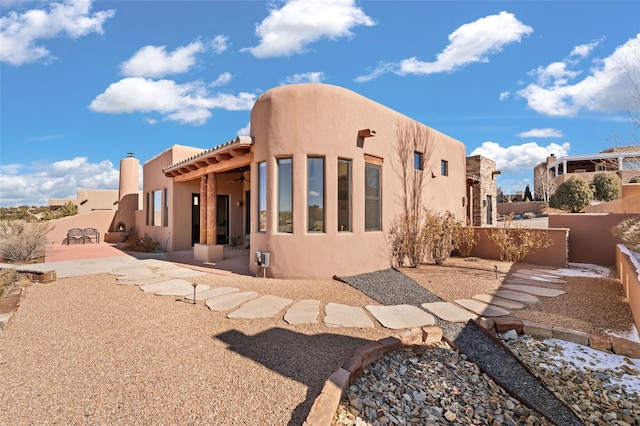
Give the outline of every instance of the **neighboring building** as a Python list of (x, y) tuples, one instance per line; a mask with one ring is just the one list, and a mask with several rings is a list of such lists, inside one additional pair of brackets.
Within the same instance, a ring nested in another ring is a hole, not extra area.
[(466, 168), (468, 188), (467, 193), (468, 204), (467, 209), (467, 217), (471, 219), (470, 224), (474, 226), (490, 226), (496, 224), (497, 220), (497, 188), (495, 176), (501, 173), (496, 170), (496, 161), (478, 155), (466, 157)]
[[(468, 172), (464, 144), (386, 107), (343, 88), (321, 84), (299, 84), (279, 87), (265, 92), (256, 102), (251, 113), (251, 137), (240, 137), (208, 150), (175, 145), (143, 164), (143, 209), (135, 214), (137, 232), (148, 234), (168, 251), (193, 249), (196, 260), (213, 262), (222, 259), (224, 245), (250, 245), (250, 267), (255, 274), (268, 261), (267, 276), (289, 278), (329, 278), (335, 275), (349, 275), (385, 269), (391, 266), (386, 234), (392, 220), (417, 199), (420, 208), (451, 212), (462, 221), (472, 221), (465, 211), (473, 212), (478, 224), (495, 223), (495, 163), (474, 157), (477, 164)], [(257, 265), (256, 254), (267, 253)], [(473, 206), (480, 207), (478, 218)], [(467, 174), (474, 176), (467, 184)], [(468, 192), (476, 199), (470, 202)]]
[[(630, 179), (636, 176), (640, 176), (640, 146), (630, 146), (628, 147), (617, 147), (608, 149), (596, 154), (574, 155), (557, 158), (553, 154), (547, 158), (547, 161), (539, 164), (534, 168), (534, 190), (539, 187), (537, 183), (540, 178), (540, 173), (545, 170), (552, 179), (556, 187), (568, 179), (573, 176), (578, 176), (584, 179), (588, 182), (592, 182), (594, 175), (599, 172), (608, 171), (615, 172), (621, 179), (623, 183), (629, 182)], [(539, 193), (534, 195), (538, 197)]]
[(77, 191), (76, 198), (49, 198), (49, 206), (50, 210), (56, 210), (70, 202), (78, 208), (78, 213), (84, 213), (97, 210), (118, 210), (118, 190), (100, 189), (102, 190), (92, 189), (78, 189)]

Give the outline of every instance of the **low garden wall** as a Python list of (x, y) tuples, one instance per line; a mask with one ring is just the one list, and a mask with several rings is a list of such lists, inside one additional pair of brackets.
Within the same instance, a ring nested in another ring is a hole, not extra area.
[(634, 257), (633, 252), (623, 245), (619, 244), (616, 248), (615, 254), (616, 258), (616, 265), (617, 271), (623, 286), (632, 312), (636, 328), (640, 331), (640, 260)]
[(630, 217), (639, 216), (635, 214), (612, 214), (600, 213), (568, 214), (548, 215), (548, 228), (564, 228), (569, 229), (569, 262), (584, 263), (613, 266), (615, 262), (615, 250), (618, 242), (610, 231), (620, 222)]
[(542, 214), (548, 206), (548, 202), (538, 201), (524, 201), (522, 202), (503, 202), (497, 204), (497, 212), (499, 215), (520, 214), (526, 212), (532, 212), (538, 214)]
[[(569, 229), (528, 229), (538, 235), (542, 238), (549, 238), (554, 242), (551, 246), (534, 253), (530, 254), (524, 258), (522, 262), (541, 265), (555, 266), (564, 268), (568, 266), (568, 247)], [(476, 238), (478, 242), (471, 252), (471, 256), (487, 259), (500, 259), (498, 248), (488, 236), (493, 232), (497, 232), (501, 228), (487, 227), (474, 227)], [(507, 230), (509, 232), (516, 233), (520, 230), (516, 228)]]

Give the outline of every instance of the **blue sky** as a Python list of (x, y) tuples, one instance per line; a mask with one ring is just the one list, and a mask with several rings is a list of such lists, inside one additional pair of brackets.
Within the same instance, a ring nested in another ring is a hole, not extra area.
[(553, 152), (556, 156), (592, 153), (618, 145), (635, 144), (627, 113), (634, 92), (628, 74), (640, 76), (640, 1), (520, 1), (516, 2), (296, 0), (284, 1), (57, 1), (0, 0), (0, 206), (46, 205), (50, 197), (74, 197), (77, 188), (117, 188), (119, 161), (131, 151), (143, 163), (175, 143), (207, 149), (248, 132), (250, 110), (256, 98), (271, 87), (300, 82), (321, 82), (346, 87), (464, 142), (468, 154), (482, 154), (497, 161), (502, 173), (497, 183), (508, 194), (522, 189), (532, 181), (532, 167)]

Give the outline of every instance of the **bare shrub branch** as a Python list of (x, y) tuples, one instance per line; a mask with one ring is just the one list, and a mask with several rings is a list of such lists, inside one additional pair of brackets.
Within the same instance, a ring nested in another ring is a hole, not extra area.
[(503, 227), (491, 229), (489, 236), (491, 240), (497, 247), (500, 260), (512, 262), (520, 262), (528, 255), (549, 247), (553, 245), (553, 241), (549, 237), (547, 232), (546, 238), (537, 230), (516, 226), (513, 221), (513, 213), (505, 219)]

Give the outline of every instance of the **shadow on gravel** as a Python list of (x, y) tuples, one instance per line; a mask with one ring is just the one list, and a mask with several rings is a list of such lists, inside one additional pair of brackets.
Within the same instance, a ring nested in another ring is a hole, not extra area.
[(301, 425), (305, 420), (316, 398), (320, 393), (326, 380), (345, 360), (349, 359), (355, 350), (364, 344), (369, 343), (369, 340), (334, 334), (326, 334), (306, 335), (289, 330), (278, 328), (273, 328), (255, 335), (247, 335), (237, 330), (233, 330), (213, 336), (226, 344), (230, 350), (255, 361), (283, 376), (288, 377), (307, 386), (307, 392), (305, 400), (294, 409), (288, 425)]
[[(435, 317), (437, 326), (442, 329), (444, 338), (453, 346), (459, 349), (485, 373), (512, 395), (526, 405), (540, 413), (556, 424), (564, 426), (583, 425), (583, 423), (568, 406), (554, 396), (544, 384), (499, 340), (473, 321), (465, 324), (447, 322)], [(389, 269), (348, 277), (333, 277), (348, 284), (384, 305), (408, 304), (419, 307), (424, 303), (443, 302), (443, 300), (423, 287), (412, 279), (395, 269)]]

